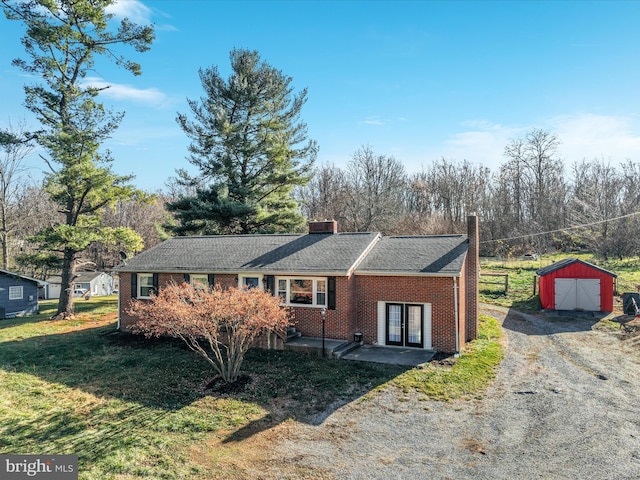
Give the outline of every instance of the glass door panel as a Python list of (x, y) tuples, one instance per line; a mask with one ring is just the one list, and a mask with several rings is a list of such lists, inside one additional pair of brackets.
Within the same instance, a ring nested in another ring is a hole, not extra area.
[(387, 345), (403, 345), (403, 339), (402, 330), (403, 322), (403, 309), (401, 304), (387, 304)]
[(422, 333), (422, 306), (418, 305), (406, 305), (406, 346), (421, 347), (423, 346)]

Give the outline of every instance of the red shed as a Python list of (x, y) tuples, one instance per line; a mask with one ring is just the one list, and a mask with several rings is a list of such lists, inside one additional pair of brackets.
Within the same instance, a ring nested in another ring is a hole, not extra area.
[(543, 309), (593, 311), (611, 312), (613, 308), (613, 300), (615, 279), (617, 275), (587, 262), (574, 258), (567, 258), (554, 263), (535, 272), (539, 277), (539, 294)]

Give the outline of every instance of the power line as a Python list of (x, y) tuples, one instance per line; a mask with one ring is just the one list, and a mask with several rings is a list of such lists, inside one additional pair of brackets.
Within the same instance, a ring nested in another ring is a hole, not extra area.
[(628, 214), (613, 218), (575, 226), (543, 232), (533, 233), (525, 235), (510, 237), (500, 239), (486, 240), (479, 242), (482, 243), (487, 243), (520, 239), (524, 238), (537, 236), (546, 235), (553, 233), (565, 232), (571, 230), (590, 227), (596, 225), (614, 221), (638, 215), (640, 215), (640, 211)]

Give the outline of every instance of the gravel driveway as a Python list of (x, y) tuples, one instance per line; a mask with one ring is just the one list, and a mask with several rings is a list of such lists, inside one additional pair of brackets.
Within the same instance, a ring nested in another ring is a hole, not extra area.
[(507, 347), (507, 355), (493, 384), (482, 399), (435, 402), (389, 390), (364, 401), (355, 401), (336, 410), (317, 426), (288, 422), (272, 433), (272, 456), (298, 472), (316, 472), (324, 478), (349, 479), (412, 479), (425, 478), (448, 479), (640, 479), (640, 351), (611, 332), (594, 327), (594, 319), (545, 319), (495, 308), (484, 312), (503, 321)]

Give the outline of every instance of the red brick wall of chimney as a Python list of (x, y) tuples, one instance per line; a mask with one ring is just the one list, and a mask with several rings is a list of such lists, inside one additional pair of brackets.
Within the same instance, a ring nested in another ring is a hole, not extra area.
[(321, 221), (309, 222), (308, 227), (309, 225), (309, 233), (312, 234), (331, 233), (336, 234), (338, 231), (337, 221), (333, 220), (327, 220)]
[(474, 214), (467, 217), (468, 229), (468, 240), (469, 244), (466, 262), (466, 280), (467, 312), (466, 323), (466, 340), (470, 341), (477, 338), (478, 332), (478, 295), (480, 270), (479, 255), (479, 235), (478, 218)]

